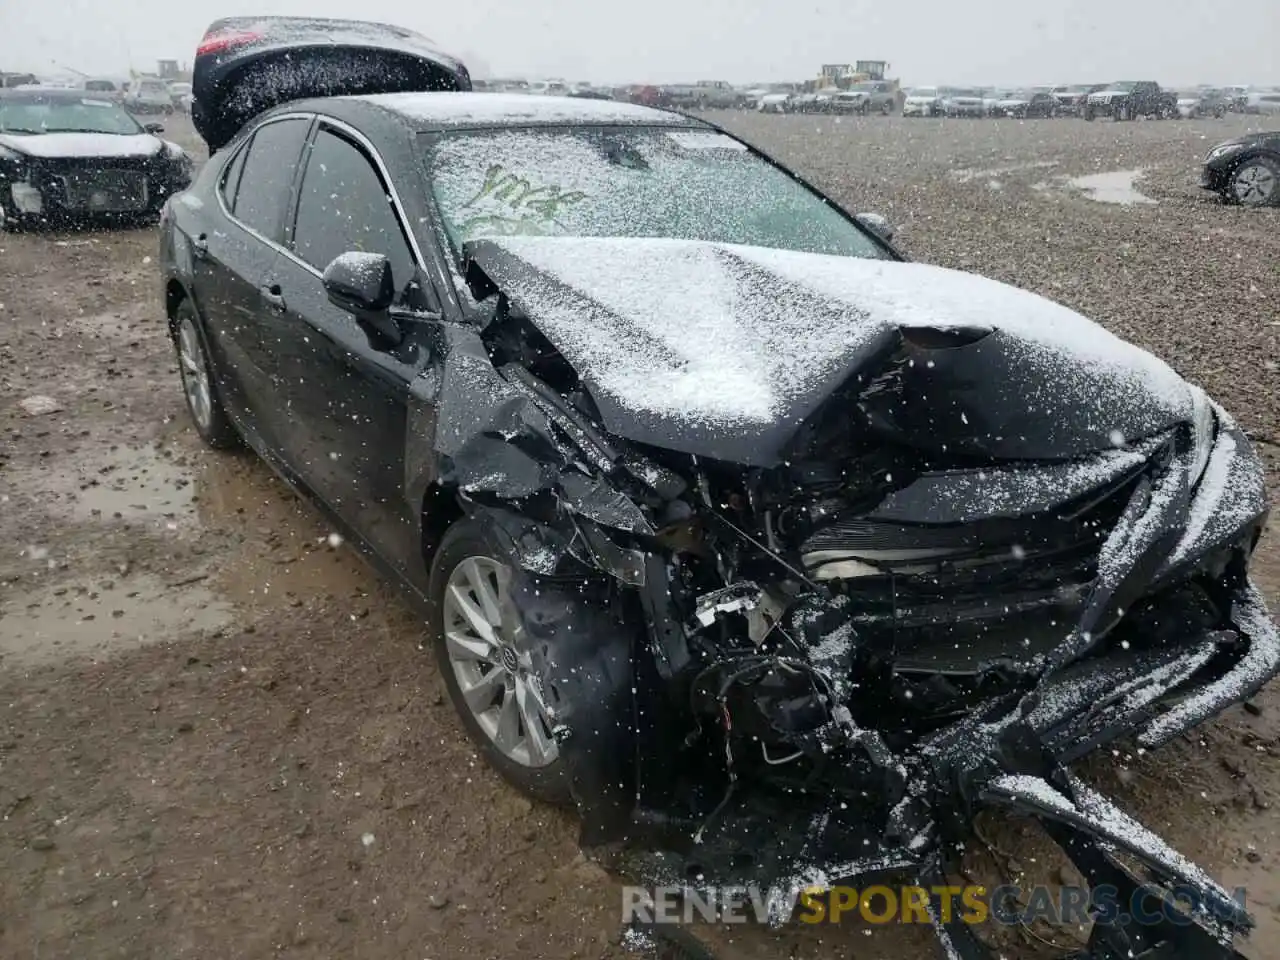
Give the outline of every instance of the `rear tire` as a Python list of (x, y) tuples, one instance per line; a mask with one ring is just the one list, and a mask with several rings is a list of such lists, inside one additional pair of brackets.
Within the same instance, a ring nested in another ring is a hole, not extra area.
[(571, 801), (567, 766), (551, 733), (551, 722), (539, 706), (549, 687), (537, 673), (526, 648), (530, 637), (513, 598), (530, 580), (491, 525), (466, 517), (450, 526), (433, 558), (429, 587), (430, 609), (427, 623), (440, 672), (467, 734), (490, 764), (510, 783), (531, 797), (562, 805)]
[(176, 308), (172, 323), (173, 336), (184, 395), (193, 424), (201, 438), (209, 447), (216, 449), (232, 449), (239, 446), (241, 441), (220, 400), (211, 364), (208, 358), (199, 319), (190, 300), (185, 298)]

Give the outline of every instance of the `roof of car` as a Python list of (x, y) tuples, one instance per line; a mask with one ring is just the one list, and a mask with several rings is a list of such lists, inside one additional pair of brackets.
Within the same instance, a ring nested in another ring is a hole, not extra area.
[(394, 114), (421, 130), (466, 126), (597, 124), (607, 125), (616, 124), (703, 126), (701, 121), (676, 113), (629, 103), (585, 98), (478, 92), (408, 92), (334, 98), (374, 105)]
[(93, 100), (93, 93), (98, 91), (88, 91), (84, 89), (52, 86), (24, 85), (24, 86), (0, 89), (0, 99), (38, 99), (76, 101), (88, 99)]

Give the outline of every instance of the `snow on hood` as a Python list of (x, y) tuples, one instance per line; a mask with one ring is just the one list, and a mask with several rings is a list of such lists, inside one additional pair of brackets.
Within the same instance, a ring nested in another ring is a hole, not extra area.
[(1045, 409), (1061, 404), (1064, 389), (1082, 406), (1102, 450), (1118, 423), (1145, 436), (1190, 415), (1188, 386), (1166, 364), (1069, 309), (1031, 293), (982, 277), (930, 265), (681, 240), (542, 237), (507, 237), (468, 244), (471, 257), (534, 322), (588, 382), (609, 430), (628, 416), (639, 418), (649, 439), (672, 447), (671, 437), (697, 428), (759, 444), (758, 456), (768, 460), (774, 446), (857, 369), (892, 345), (903, 328), (983, 328), (1003, 333), (998, 350), (1011, 357), (1023, 385)]
[(11, 134), (0, 134), (0, 145), (33, 157), (46, 158), (87, 157), (117, 158), (154, 156), (161, 148), (162, 144), (159, 139), (149, 134), (129, 135), (73, 132), (59, 133), (51, 133), (27, 135)]

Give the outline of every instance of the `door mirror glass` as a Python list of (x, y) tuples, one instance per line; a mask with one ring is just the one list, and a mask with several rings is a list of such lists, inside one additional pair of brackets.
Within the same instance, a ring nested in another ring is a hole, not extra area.
[(144, 130), (148, 133), (157, 135), (163, 133), (165, 129), (164, 124), (152, 122), (144, 125)]
[(895, 233), (894, 229), (886, 218), (876, 213), (858, 213), (855, 218), (862, 226), (868, 229), (887, 242), (891, 242)]

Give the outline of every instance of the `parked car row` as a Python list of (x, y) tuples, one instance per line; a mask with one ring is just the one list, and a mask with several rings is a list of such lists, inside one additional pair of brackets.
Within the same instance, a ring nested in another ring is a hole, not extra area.
[(77, 91), (93, 95), (96, 99), (114, 102), (126, 107), (132, 113), (150, 115), (169, 115), (179, 111), (189, 114), (191, 107), (191, 83), (179, 81), (168, 81), (158, 77), (142, 76), (129, 79), (110, 77), (40, 78), (32, 74), (3, 74), (3, 89), (57, 89)]

